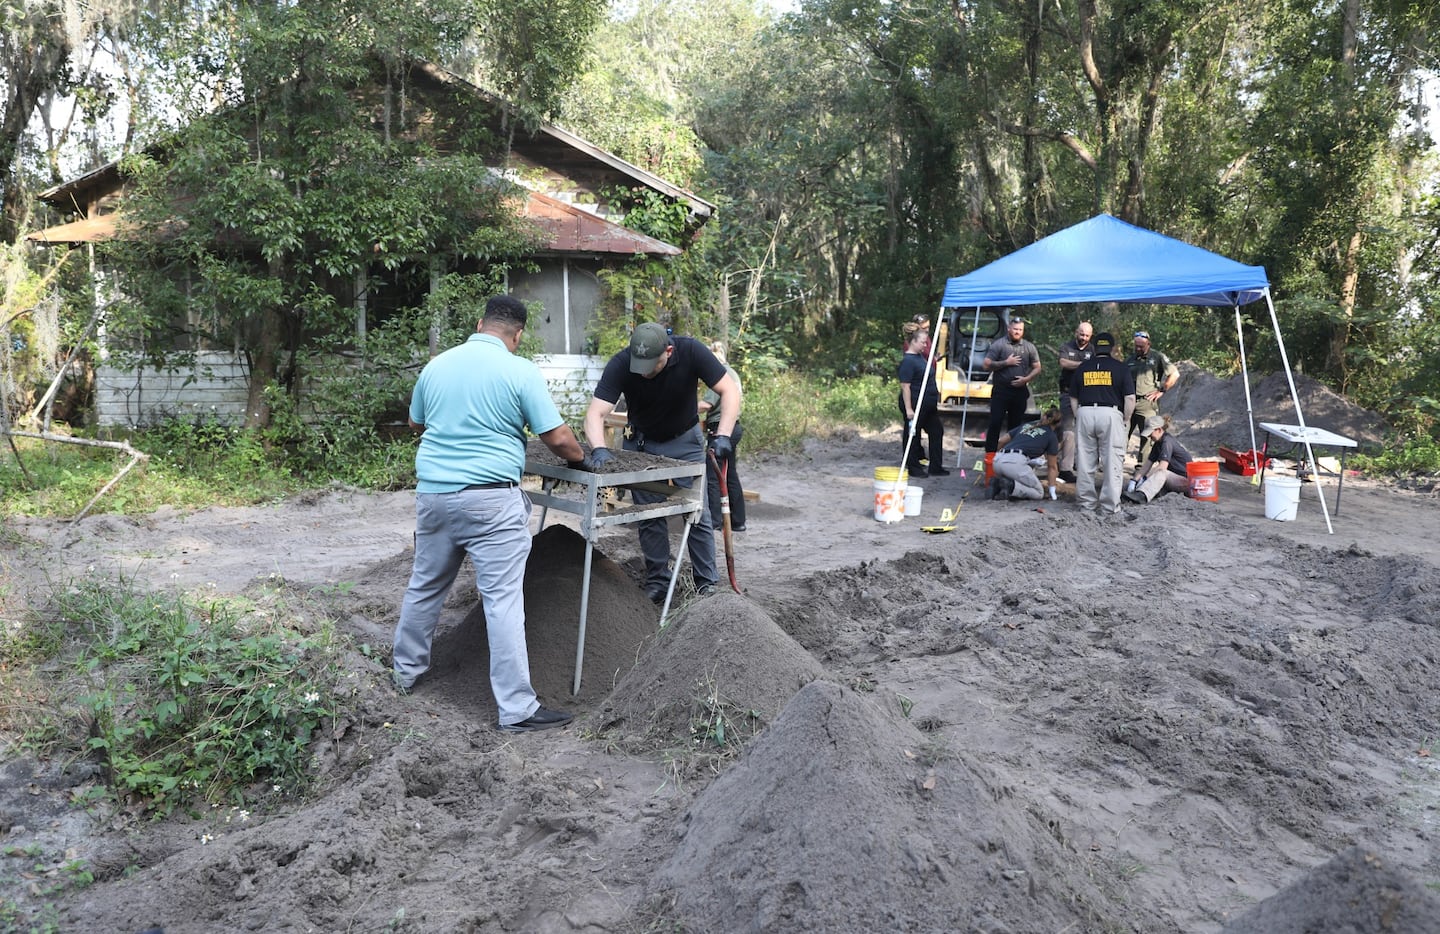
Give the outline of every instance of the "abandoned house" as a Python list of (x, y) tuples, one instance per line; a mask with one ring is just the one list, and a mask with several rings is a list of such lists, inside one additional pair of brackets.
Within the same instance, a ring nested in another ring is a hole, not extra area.
[[(715, 212), (712, 204), (553, 125), (541, 123), (532, 130), (508, 126), (506, 102), (440, 68), (420, 63), (406, 74), (407, 105), (416, 112), (426, 107), (467, 107), (466, 119), (490, 127), (489, 138), (506, 139), (506, 146), (479, 154), (494, 175), (524, 187), (518, 208), (537, 233), (541, 246), (525, 259), (531, 270), (507, 273), (508, 290), (541, 309), (527, 329), (541, 341), (543, 351), (537, 359), (561, 408), (571, 414), (582, 411), (605, 360), (596, 356), (589, 324), (603, 301), (629, 302), (629, 296), (608, 296), (600, 272), (621, 267), (639, 257), (665, 258), (679, 255), (687, 244), (667, 243), (622, 225), (623, 210), (610, 200), (617, 191), (645, 191), (685, 210), (687, 243)], [(101, 425), (138, 427), (171, 417), (210, 416), (238, 424), (245, 411), (249, 378), (246, 356), (238, 346), (212, 346), (199, 326), (186, 330), (182, 322), (171, 337), (185, 353), (183, 367), (114, 366), (106, 354), (103, 324), (98, 335), (102, 352), (95, 368), (95, 421)], [(77, 219), (32, 233), (26, 238), (35, 243), (82, 246), (122, 235), (126, 181), (118, 163), (112, 163), (41, 193), (41, 199)], [(363, 271), (339, 290), (328, 284), (337, 301), (354, 310), (355, 332), (360, 338), (393, 309), (421, 305), (436, 273), (429, 257), (415, 257), (403, 271)], [(123, 290), (121, 272), (101, 269), (96, 278)]]

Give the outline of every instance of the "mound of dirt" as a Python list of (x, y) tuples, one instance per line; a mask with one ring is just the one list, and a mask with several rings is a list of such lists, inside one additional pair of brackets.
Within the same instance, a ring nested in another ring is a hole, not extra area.
[[(1216, 377), (1186, 360), (1176, 364), (1181, 374), (1175, 386), (1165, 394), (1161, 404), (1162, 413), (1170, 415), (1176, 435), (1195, 456), (1213, 456), (1217, 447), (1223, 445), (1241, 451), (1252, 449), (1244, 379), (1238, 375), (1227, 380)], [(1306, 426), (1324, 429), (1357, 441), (1362, 449), (1383, 444), (1387, 427), (1378, 413), (1361, 408), (1307, 375), (1296, 373), (1293, 378)], [(1258, 422), (1297, 424), (1294, 402), (1284, 373), (1273, 373), (1259, 379), (1251, 389), (1250, 402), (1256, 424), (1256, 446), (1264, 441)]]
[(683, 818), (678, 846), (656, 875), (660, 898), (671, 897), (686, 930), (723, 932), (746, 930), (827, 931), (954, 930), (962, 917), (971, 931), (1099, 930), (1142, 921), (1133, 910), (1117, 912), (1086, 878), (1083, 863), (1041, 820), (1027, 814), (1025, 804), (970, 763), (879, 706), (874, 698), (828, 682), (813, 682), (798, 693), (774, 724), (757, 738), (741, 760), (705, 790)]
[(1353, 846), (1268, 899), (1223, 929), (1228, 934), (1308, 934), (1315, 931), (1331, 934), (1435, 934), (1440, 931), (1440, 901), (1378, 854)]
[[(658, 610), (618, 564), (596, 548), (592, 555), (581, 692), (572, 694), (584, 571), (585, 539), (571, 528), (554, 524), (534, 537), (524, 582), (527, 642), (533, 685), (540, 698), (552, 707), (591, 706), (607, 695), (618, 679), (633, 667), (644, 645), (657, 634)], [(483, 709), (487, 718), (495, 712), (489, 677), (489, 656), (484, 609), (467, 563), (446, 602), (446, 608), (466, 613), (456, 625), (446, 627), (444, 616), (433, 645), (431, 670), (418, 682), (417, 691), (443, 691), (451, 700)], [(392, 582), (402, 595), (409, 572), (409, 555), (389, 563), (390, 573), (405, 577)], [(393, 605), (398, 616), (399, 599)]]
[(720, 593), (687, 606), (629, 674), (621, 678), (592, 720), (599, 731), (616, 732), (622, 745), (637, 750), (648, 748), (661, 749), (694, 743), (696, 726), (709, 733), (722, 719), (736, 741), (749, 737), (773, 720), (802, 686), (824, 676), (824, 669), (754, 603), (734, 593)]

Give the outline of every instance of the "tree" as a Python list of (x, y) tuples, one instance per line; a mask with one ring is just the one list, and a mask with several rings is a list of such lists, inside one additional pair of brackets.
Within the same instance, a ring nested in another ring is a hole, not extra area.
[[(235, 8), (231, 35), (199, 63), (224, 107), (193, 119), (167, 140), (126, 162), (132, 193), (125, 204), (126, 230), (113, 249), (115, 261), (124, 270), (127, 299), (111, 330), (112, 338), (129, 334), (128, 352), (136, 358), (168, 355), (174, 340), (154, 341), (168, 332), (182, 336), (181, 347), (239, 347), (248, 358), (251, 382), (246, 427), (266, 426), (278, 400), (298, 397), (311, 360), (342, 349), (364, 358), (380, 338), (357, 329), (356, 311), (342, 297), (365, 290), (364, 277), (430, 276), (413, 264), (435, 260), (439, 271), (477, 275), (530, 247), (505, 199), (514, 192), (486, 169), (484, 156), (503, 152), (506, 140), (490, 138), (485, 119), (464, 101), (422, 101), (409, 79), (419, 61), (451, 60), (472, 42), (471, 26), (499, 7), (456, 0), (420, 8), (360, 0), (314, 0), (303, 4), (251, 4)], [(554, 108), (557, 79), (539, 75), (574, 50), (574, 37), (562, 30), (552, 46), (536, 45), (529, 63), (504, 54), (492, 71), (528, 89), (531, 108)], [(391, 324), (412, 354), (425, 327), (418, 301)], [(544, 16), (541, 4), (511, 4), (507, 22), (518, 29), (518, 11)]]

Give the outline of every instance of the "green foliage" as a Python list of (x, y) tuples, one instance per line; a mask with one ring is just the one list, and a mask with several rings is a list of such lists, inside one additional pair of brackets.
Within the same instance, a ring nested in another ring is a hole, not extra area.
[(78, 701), (94, 722), (89, 747), (104, 758), (116, 791), (161, 814), (194, 800), (243, 800), (248, 787), (259, 781), (296, 789), (306, 782), (310, 741), (334, 704), (329, 681), (333, 670), (331, 634), (326, 627), (311, 635), (295, 631), (265, 612), (227, 600), (201, 600), (178, 593), (147, 593), (128, 582), (84, 579), (58, 592), (56, 611), (86, 642), (84, 665), (95, 688)]
[[(1349, 462), (1357, 469), (1370, 473), (1410, 476), (1434, 477), (1440, 474), (1440, 440), (1428, 435), (1419, 435), (1392, 439), (1379, 452), (1368, 454), (1356, 454)], [(1434, 405), (1437, 400), (1425, 400)]]
[(797, 451), (807, 437), (823, 437), (836, 429), (860, 427), (875, 430), (883, 429), (897, 420), (896, 385), (874, 376), (824, 380), (792, 370), (751, 375), (742, 374), (745, 390), (742, 416), (745, 430), (745, 449), (750, 452), (776, 452)]

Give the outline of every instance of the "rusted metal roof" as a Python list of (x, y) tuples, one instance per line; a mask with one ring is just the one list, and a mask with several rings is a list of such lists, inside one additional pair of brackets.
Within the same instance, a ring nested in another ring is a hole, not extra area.
[(633, 255), (674, 256), (683, 252), (680, 248), (590, 213), (538, 192), (528, 192), (523, 215), (543, 230), (548, 238), (546, 250), (565, 253), (603, 253)]
[(25, 240), (39, 243), (74, 244), (95, 242), (112, 238), (117, 230), (117, 216), (112, 214), (93, 217), (55, 226), (27, 234)]
[[(680, 255), (682, 249), (540, 193), (526, 192), (526, 201), (522, 208), (525, 217), (540, 228), (547, 239), (542, 249), (550, 252), (666, 256)], [(119, 229), (121, 214), (113, 213), (59, 225), (30, 233), (25, 238), (36, 243), (71, 244), (89, 243), (113, 238)]]

